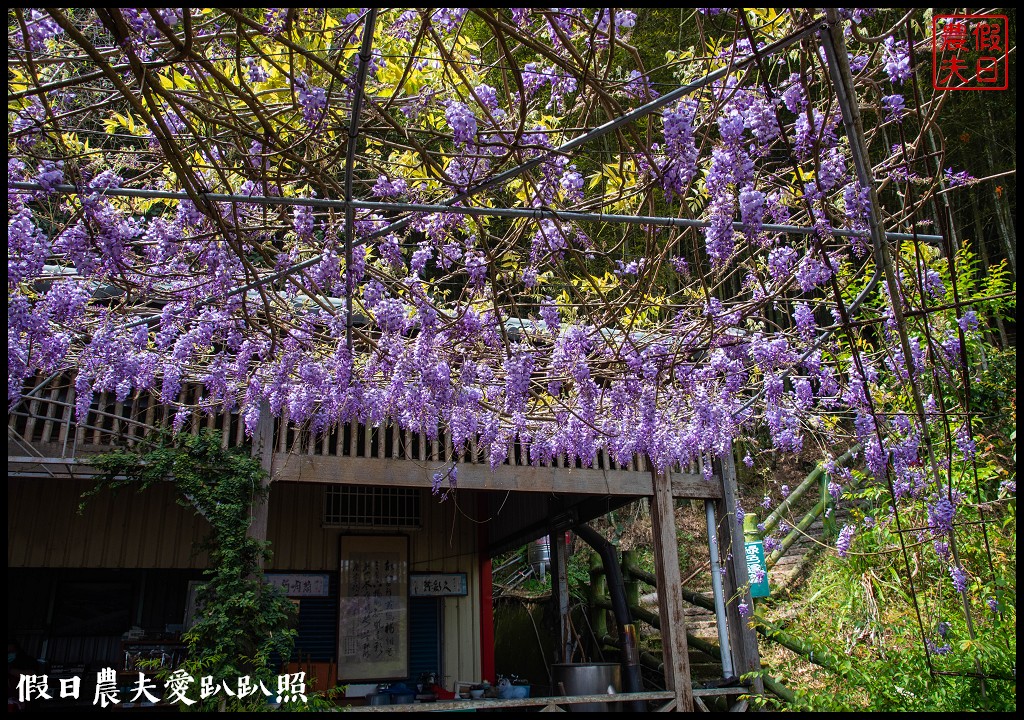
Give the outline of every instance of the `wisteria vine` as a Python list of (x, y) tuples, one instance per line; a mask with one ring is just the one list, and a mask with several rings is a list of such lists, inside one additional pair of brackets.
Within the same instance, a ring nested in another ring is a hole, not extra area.
[[(476, 443), (497, 466), (517, 441), (531, 463), (549, 464), (563, 456), (589, 466), (603, 449), (622, 464), (643, 455), (660, 471), (747, 446), (750, 461), (817, 446), (827, 458), (858, 442), (870, 475), (893, 478), (894, 504), (907, 496), (927, 501), (929, 533), (958, 591), (967, 583), (963, 569), (944, 549), (962, 500), (942, 474), (927, 472), (923, 439), (940, 416), (934, 396), (968, 370), (963, 342), (979, 328), (975, 311), (918, 314), (909, 332), (913, 357), (903, 357), (892, 305), (948, 304), (953, 278), (894, 245), (903, 297), (893, 300), (882, 287), (858, 304), (880, 260), (868, 234), (873, 209), (887, 230), (914, 234), (924, 205), (886, 204), (885, 186), (913, 182), (921, 195), (939, 182), (971, 183), (951, 169), (937, 178), (928, 161), (888, 152), (889, 134), (910, 124), (910, 45), (891, 35), (870, 48), (849, 35), (866, 11), (845, 15), (850, 67), (874, 111), (868, 138), (880, 207), (858, 177), (817, 34), (806, 32), (793, 53), (762, 56), (768, 46), (823, 22), (808, 14), (752, 15), (709, 46), (649, 71), (631, 41), (637, 12), (556, 8), (387, 10), (376, 19), (366, 82), (357, 84), (358, 47), (367, 28), (365, 12), (294, 9), (9, 11), (9, 179), (33, 189), (9, 189), (8, 407), (18, 408), (38, 377), (74, 369), (77, 417), (85, 417), (96, 393), (155, 392), (174, 412), (178, 429), (193, 409), (182, 401), (183, 382), (202, 383), (201, 411), (238, 411), (252, 434), (263, 405), (318, 434), (346, 422), (391, 423), (432, 438), (444, 427), (457, 448)], [(364, 101), (354, 182), (356, 197), (381, 201), (554, 211), (540, 220), (444, 212), (356, 211), (349, 263), (343, 210), (287, 203), (287, 199), (341, 199), (351, 107), (357, 92)], [(557, 150), (582, 134), (708, 75), (718, 78), (579, 149)], [(558, 219), (558, 211), (693, 218), (703, 227), (649, 227)], [(908, 404), (877, 402), (897, 383), (919, 382), (931, 408), (922, 420)], [(944, 462), (969, 461), (974, 450), (970, 423), (962, 422)], [(729, 19), (716, 9), (703, 9), (690, 20), (710, 33)], [(187, 193), (187, 198), (121, 197), (117, 189)], [(839, 554), (846, 554), (857, 530), (850, 524), (839, 533)], [(248, 196), (252, 202), (211, 202), (205, 192)], [(836, 465), (831, 474), (839, 497), (850, 473)], [(859, 331), (842, 318), (841, 306), (858, 312)], [(768, 228), (781, 225), (808, 228), (799, 234)]]

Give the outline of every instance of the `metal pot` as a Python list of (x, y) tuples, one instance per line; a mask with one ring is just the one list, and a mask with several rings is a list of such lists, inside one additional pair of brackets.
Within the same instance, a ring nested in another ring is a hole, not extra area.
[[(557, 688), (561, 683), (567, 696), (607, 694), (611, 695), (621, 692), (621, 667), (615, 663), (581, 663), (577, 664), (557, 663), (552, 665), (553, 680)], [(571, 712), (606, 712), (619, 710), (618, 703), (582, 703), (569, 706)]]
[(391, 705), (391, 696), (387, 694), (377, 693), (366, 695), (366, 698), (369, 705), (374, 706)]

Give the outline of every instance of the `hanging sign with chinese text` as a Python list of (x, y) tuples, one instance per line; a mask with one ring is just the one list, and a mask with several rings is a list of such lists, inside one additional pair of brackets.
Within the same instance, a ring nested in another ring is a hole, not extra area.
[(467, 573), (411, 573), (410, 578), (410, 597), (431, 597), (468, 596)]
[(408, 538), (403, 536), (342, 536), (340, 551), (340, 580), (338, 654), (338, 678), (347, 681), (368, 680), (381, 681), (407, 678), (409, 661), (408, 625)]

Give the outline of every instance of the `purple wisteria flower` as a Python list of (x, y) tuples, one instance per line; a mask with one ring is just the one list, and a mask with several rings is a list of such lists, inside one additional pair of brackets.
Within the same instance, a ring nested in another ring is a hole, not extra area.
[(553, 334), (557, 334), (561, 323), (560, 316), (557, 307), (552, 300), (550, 296), (547, 296), (544, 303), (541, 305), (540, 312), (541, 317), (545, 324), (545, 328)]
[(967, 310), (962, 317), (957, 320), (957, 324), (964, 333), (967, 333), (978, 328), (979, 322), (977, 315), (974, 310)]
[(832, 271), (826, 264), (815, 258), (806, 255), (799, 264), (795, 276), (798, 284), (803, 292), (808, 292), (828, 282), (832, 276)]
[(804, 341), (809, 342), (813, 340), (817, 327), (813, 311), (807, 304), (802, 302), (795, 305), (793, 317), (800, 336)]
[(741, 218), (745, 231), (751, 236), (755, 235), (761, 231), (763, 223), (763, 216), (765, 204), (765, 194), (752, 188), (743, 190), (739, 195), (739, 201)]
[(449, 125), (452, 129), (455, 142), (459, 144), (466, 144), (470, 145), (474, 143), (477, 131), (477, 120), (472, 111), (463, 103), (456, 101), (450, 101), (446, 107), (445, 115)]
[(684, 257), (679, 256), (671, 258), (671, 263), (674, 270), (681, 275), (689, 275), (689, 265)]
[(246, 67), (248, 75), (248, 82), (254, 84), (267, 82), (269, 75), (258, 60), (254, 58), (246, 58)]
[(269, 8), (266, 13), (263, 26), (265, 33), (273, 37), (278, 35), (285, 29), (288, 13), (288, 8)]
[(960, 594), (967, 592), (968, 577), (963, 568), (957, 565), (953, 565), (949, 567), (949, 572), (954, 589)]
[(808, 103), (808, 101), (799, 75), (794, 73), (790, 77), (782, 96), (783, 104), (789, 112), (794, 114), (799, 115), (805, 111)]
[(303, 119), (308, 128), (313, 129), (323, 117), (327, 106), (327, 95), (325, 89), (310, 84), (308, 76), (301, 73), (294, 81), (298, 101), (303, 111)]
[(856, 528), (852, 525), (846, 524), (841, 530), (836, 544), (837, 554), (841, 557), (846, 557), (849, 551)]
[(433, 23), (439, 27), (444, 34), (449, 34), (455, 31), (461, 24), (467, 12), (468, 8), (438, 8), (432, 18)]
[(797, 251), (791, 247), (785, 246), (778, 246), (770, 251), (768, 255), (768, 269), (770, 277), (777, 282), (784, 280), (789, 274), (796, 263), (797, 257)]
[(372, 190), (375, 195), (382, 197), (388, 197), (399, 196), (407, 194), (409, 189), (406, 180), (402, 178), (390, 179), (385, 175), (380, 175)]
[(56, 36), (65, 32), (50, 16), (39, 10), (34, 9), (29, 12), (29, 21), (26, 23), (28, 28), (30, 46), (33, 51), (40, 52), (44, 50), (46, 46), (46, 42)]
[(954, 172), (952, 168), (946, 168), (943, 173), (944, 178), (950, 187), (957, 187), (976, 183), (977, 179), (973, 177), (970, 173), (966, 171)]
[(60, 161), (54, 162), (46, 159), (40, 166), (35, 180), (42, 186), (42, 193), (49, 194), (53, 192), (56, 185), (63, 183), (64, 179), (64, 162)]
[(480, 84), (474, 88), (475, 95), (483, 106), (493, 111), (498, 109), (498, 104), (497, 91), (489, 85), (485, 84)]
[(697, 171), (698, 152), (695, 141), (694, 130), (694, 121), (698, 105), (696, 101), (691, 99), (683, 99), (673, 107), (662, 112), (664, 127), (665, 147), (667, 159), (662, 169), (663, 177), (663, 188), (670, 199), (675, 195), (682, 196)]
[(971, 435), (971, 429), (969, 423), (964, 423), (959, 426), (955, 434), (955, 442), (958, 449), (965, 459), (969, 460), (974, 457), (976, 450), (976, 444)]
[(827, 486), (827, 490), (834, 503), (838, 502), (841, 497), (843, 489), (841, 484), (835, 482), (830, 480)]
[[(441, 494), (441, 486), (446, 478), (449, 482), (449, 489), (455, 489), (457, 486), (457, 467), (453, 465), (449, 470), (443, 472), (441, 471), (434, 473), (432, 477), (431, 492), (434, 496)], [(447, 497), (447, 492), (440, 498), (443, 502)]]
[(747, 603), (741, 602), (737, 608), (739, 615), (744, 618), (750, 616), (751, 611)]
[(895, 94), (882, 97), (882, 105), (886, 113), (886, 121), (902, 122), (903, 115), (905, 110), (905, 100), (903, 96), (899, 94)]
[(632, 70), (623, 90), (628, 96), (644, 100), (654, 99), (659, 96), (658, 92), (652, 89), (648, 76), (636, 70)]
[(906, 41), (898, 41), (890, 36), (884, 41), (883, 50), (884, 70), (893, 84), (903, 84), (911, 75), (909, 53)]
[(952, 531), (956, 512), (956, 505), (946, 495), (942, 495), (933, 503), (928, 505), (927, 509), (929, 522), (929, 526), (933, 534), (943, 536), (947, 535)]
[(869, 18), (878, 12), (877, 10), (864, 8), (839, 8), (839, 15), (844, 19), (851, 20), (854, 24), (858, 24), (862, 23), (864, 19)]
[(315, 221), (313, 213), (313, 208), (309, 206), (301, 205), (295, 207), (293, 215), (293, 227), (298, 237), (305, 240), (312, 238), (315, 225)]
[(863, 55), (850, 56), (849, 59), (851, 72), (855, 74), (860, 72), (869, 64), (870, 56), (861, 54)]

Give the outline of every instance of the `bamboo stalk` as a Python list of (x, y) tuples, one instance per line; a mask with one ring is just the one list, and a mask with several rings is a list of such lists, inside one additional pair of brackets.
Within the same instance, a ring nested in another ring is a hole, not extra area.
[[(820, 463), (806, 477), (779, 505), (764, 521), (764, 534), (770, 534), (789, 510), (825, 473), (825, 467)], [(855, 445), (834, 461), (836, 465), (844, 465), (852, 459), (854, 455), (860, 451), (860, 445)]]

